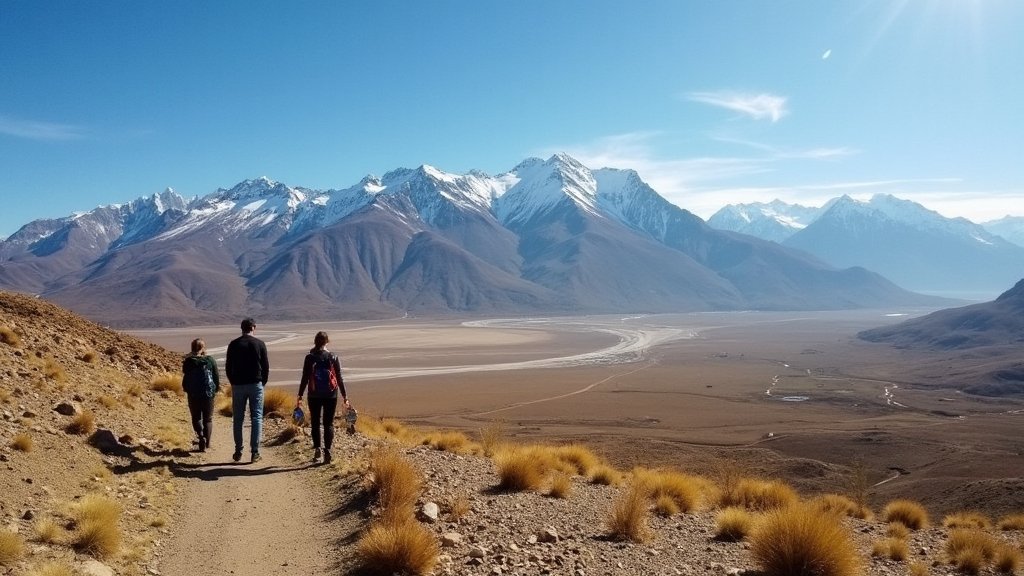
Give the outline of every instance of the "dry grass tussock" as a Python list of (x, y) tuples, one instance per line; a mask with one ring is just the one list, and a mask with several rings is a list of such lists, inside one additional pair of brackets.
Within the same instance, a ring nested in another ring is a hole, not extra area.
[(63, 534), (63, 530), (60, 525), (50, 519), (42, 519), (35, 523), (34, 530), (36, 540), (43, 543), (53, 543), (58, 541)]
[(275, 438), (275, 443), (279, 444), (283, 444), (292, 440), (304, 434), (302, 428), (294, 423), (290, 422), (282, 428)]
[(623, 479), (623, 474), (619, 471), (612, 467), (607, 465), (599, 465), (591, 472), (591, 482), (598, 485), (615, 486), (619, 485)]
[(111, 409), (115, 408), (118, 404), (117, 400), (111, 396), (107, 395), (103, 395), (98, 398), (98, 402), (106, 409)]
[(178, 374), (164, 373), (153, 377), (150, 382), (150, 389), (157, 392), (171, 392), (180, 396), (184, 396), (184, 391), (181, 384), (181, 378)]
[(644, 542), (651, 538), (651, 534), (648, 525), (648, 507), (649, 495), (643, 486), (633, 483), (615, 502), (607, 522), (610, 537), (617, 540), (626, 540), (636, 542)]
[(924, 562), (919, 561), (915, 561), (908, 565), (908, 572), (909, 576), (929, 576), (930, 573), (928, 564)]
[(945, 545), (945, 549), (949, 562), (957, 567), (957, 569), (967, 573), (976, 574), (987, 564), (993, 560), (999, 547), (997, 541), (987, 532), (973, 528), (957, 528), (951, 530)]
[(568, 498), (572, 488), (572, 480), (571, 476), (563, 472), (557, 472), (552, 475), (550, 487), (548, 491), (548, 496), (561, 499)]
[(671, 470), (652, 470), (641, 468), (635, 468), (632, 474), (636, 482), (644, 486), (655, 501), (665, 498), (672, 499), (679, 511), (687, 513), (694, 512), (702, 503), (717, 500), (719, 496), (716, 489), (707, 479)]
[(98, 360), (98, 353), (90, 349), (81, 356), (81, 361), (92, 364), (96, 363)]
[(499, 478), (498, 489), (515, 492), (531, 490), (537, 490), (542, 486), (550, 472), (556, 468), (556, 461), (552, 456), (551, 452), (540, 446), (530, 445), (518, 447), (509, 447), (495, 454), (494, 458)]
[(1000, 519), (998, 523), (998, 528), (1005, 531), (1018, 530), (1024, 530), (1024, 514), (1011, 514)]
[(21, 559), (25, 552), (25, 546), (21, 537), (14, 533), (4, 530), (0, 530), (0, 566), (7, 566), (16, 562)]
[(902, 499), (898, 499), (892, 501), (885, 506), (882, 513), (883, 521), (890, 522), (900, 522), (912, 530), (916, 530), (924, 528), (928, 526), (929, 520), (928, 514), (925, 508), (919, 503), (913, 501)]
[(860, 573), (861, 563), (849, 535), (842, 522), (837, 522), (834, 515), (804, 503), (767, 511), (756, 522), (749, 536), (751, 553), (766, 576), (853, 576)]
[(886, 530), (886, 535), (889, 537), (906, 540), (910, 535), (910, 529), (900, 522), (895, 522), (887, 525)]
[(385, 575), (398, 574), (412, 574), (419, 575), (431, 573), (438, 560), (439, 550), (438, 542), (432, 532), (414, 519), (409, 518), (399, 521), (374, 523), (358, 541), (357, 548), (364, 573)]
[(718, 512), (716, 519), (716, 528), (715, 537), (722, 540), (733, 541), (738, 541), (743, 539), (749, 534), (754, 522), (754, 517), (749, 511), (744, 508), (738, 507), (728, 507)]
[(28, 576), (74, 576), (78, 573), (73, 569), (63, 564), (53, 562), (49, 562), (41, 565), (28, 573)]
[(121, 513), (121, 505), (116, 501), (103, 495), (91, 494), (83, 497), (72, 509), (72, 516), (75, 522), (75, 528), (72, 536), (74, 545), (76, 549), (99, 558), (105, 558), (113, 555), (119, 550), (122, 539), (122, 533), (119, 524)]
[(20, 347), (21, 343), (20, 336), (11, 328), (5, 325), (0, 325), (0, 342), (12, 347)]
[(263, 415), (273, 414), (282, 417), (290, 417), (295, 405), (295, 396), (290, 392), (281, 388), (265, 388), (263, 396)]
[(888, 558), (888, 559), (900, 561), (906, 560), (909, 555), (909, 547), (906, 540), (892, 537), (888, 537), (874, 542), (871, 552), (872, 556)]
[(457, 454), (469, 454), (476, 453), (478, 449), (474, 442), (464, 433), (457, 431), (432, 431), (425, 434), (420, 444), (429, 446), (434, 449)]
[(1024, 552), (1007, 544), (1001, 543), (997, 548), (995, 557), (993, 560), (993, 565), (999, 572), (1007, 574), (1015, 574), (1024, 564)]
[(479, 432), (479, 442), (483, 455), (487, 457), (493, 456), (504, 441), (506, 436), (506, 427), (503, 421), (497, 420), (481, 428)]
[(974, 511), (962, 511), (944, 516), (942, 523), (943, 527), (950, 528), (967, 528), (990, 529), (992, 526), (992, 520), (986, 515), (980, 512)]
[(11, 397), (11, 392), (6, 389), (0, 389), (0, 403), (8, 403)]
[(751, 510), (762, 511), (788, 507), (798, 502), (799, 498), (795, 490), (780, 480), (766, 480), (747, 478), (742, 478), (730, 489), (723, 489), (719, 498), (719, 506), (724, 507), (737, 506), (746, 508)]
[(589, 476), (591, 472), (603, 463), (601, 458), (584, 445), (575, 443), (551, 448), (554, 457), (559, 461), (573, 467), (573, 473), (583, 476)]
[(43, 369), (43, 375), (47, 378), (58, 382), (62, 382), (66, 381), (66, 373), (63, 367), (54, 359), (49, 357), (44, 360)]
[(376, 449), (371, 455), (369, 465), (371, 492), (376, 498), (386, 517), (398, 518), (407, 516), (411, 518), (423, 484), (421, 475), (417, 469), (394, 449), (389, 447)]
[(95, 416), (91, 411), (84, 410), (73, 417), (66, 427), (66, 431), (71, 434), (82, 435), (90, 434), (96, 429)]
[(10, 447), (15, 450), (27, 453), (32, 451), (34, 444), (31, 436), (26, 433), (19, 433), (14, 436), (10, 442)]
[(471, 503), (466, 495), (461, 493), (452, 497), (449, 501), (445, 503), (445, 509), (450, 520), (457, 523), (467, 516), (471, 510)]
[(869, 520), (873, 518), (873, 512), (867, 507), (857, 503), (854, 499), (840, 494), (829, 493), (817, 496), (810, 501), (812, 505), (824, 511), (839, 515), (852, 517), (864, 520)]

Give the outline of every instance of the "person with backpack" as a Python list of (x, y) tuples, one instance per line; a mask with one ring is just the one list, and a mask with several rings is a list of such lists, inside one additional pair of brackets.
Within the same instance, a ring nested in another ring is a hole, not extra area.
[(193, 427), (198, 437), (198, 451), (203, 452), (209, 447), (212, 435), (212, 419), (215, 396), (219, 390), (219, 375), (216, 361), (206, 353), (204, 339), (196, 338), (191, 343), (191, 353), (184, 358), (182, 366), (182, 387), (187, 396), (187, 401)]
[[(322, 455), (324, 464), (329, 464), (332, 460), (331, 450), (334, 434), (334, 421), (339, 395), (343, 401), (345, 407), (350, 407), (341, 373), (341, 365), (339, 357), (325, 348), (330, 339), (326, 332), (320, 331), (315, 335), (314, 346), (305, 357), (298, 393), (297, 406), (301, 406), (303, 394), (309, 389), (308, 402), (314, 451), (313, 461), (318, 462)], [(321, 421), (323, 425), (323, 451), (321, 454)]]

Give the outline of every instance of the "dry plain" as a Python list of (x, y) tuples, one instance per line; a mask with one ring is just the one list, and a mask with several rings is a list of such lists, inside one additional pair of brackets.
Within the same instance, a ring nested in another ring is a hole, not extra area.
[[(431, 319), (258, 325), (257, 334), (267, 342), (272, 364), (270, 385), (297, 389), (301, 362), (317, 330), (328, 331), (332, 348), (342, 356), (349, 396), (364, 416), (389, 416), (423, 427), (460, 429), (472, 433), (498, 422), (517, 441), (584, 441), (619, 467), (665, 465), (707, 475), (734, 465), (752, 473), (782, 476), (806, 492), (847, 490), (855, 464), (867, 472), (876, 505), (898, 496), (919, 499), (937, 513), (975, 507), (996, 514), (1024, 511), (1024, 442), (1021, 438), (1024, 404), (1017, 400), (983, 398), (962, 394), (940, 377), (957, 368), (942, 354), (905, 351), (856, 340), (857, 331), (907, 319), (927, 311), (774, 312), (720, 313), (485, 320)], [(239, 332), (233, 325), (134, 331), (136, 335), (174, 350), (185, 351), (191, 338), (204, 337), (213, 355), (221, 359), (227, 342)]]

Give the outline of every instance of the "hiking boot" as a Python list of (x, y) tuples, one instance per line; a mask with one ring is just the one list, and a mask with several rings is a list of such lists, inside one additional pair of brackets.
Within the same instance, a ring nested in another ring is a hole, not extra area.
[(240, 461), (242, 456), (242, 452), (239, 450), (235, 452), (234, 452), (232, 456), (232, 458), (234, 462), (238, 462)]
[(319, 448), (314, 448), (313, 462), (318, 462), (321, 458), (321, 449)]
[(251, 462), (254, 463), (259, 462), (262, 458), (259, 452), (253, 453), (251, 457)]
[(329, 449), (325, 449), (323, 456), (323, 462), (326, 466), (326, 464), (330, 464), (332, 460), (332, 454), (330, 450)]
[(201, 452), (205, 452), (206, 448), (206, 443), (204, 439), (200, 438), (198, 442), (198, 451)]

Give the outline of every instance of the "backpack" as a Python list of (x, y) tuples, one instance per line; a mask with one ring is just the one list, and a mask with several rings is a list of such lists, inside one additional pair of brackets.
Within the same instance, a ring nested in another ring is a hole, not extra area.
[(334, 363), (335, 355), (329, 353), (325, 354), (314, 355), (311, 377), (309, 383), (310, 392), (323, 393), (332, 393), (338, 389), (338, 378), (335, 370)]
[(208, 362), (204, 359), (200, 357), (194, 357), (189, 359), (190, 367), (186, 371), (183, 386), (184, 391), (189, 394), (201, 394), (211, 398), (215, 395), (216, 389), (216, 384)]

